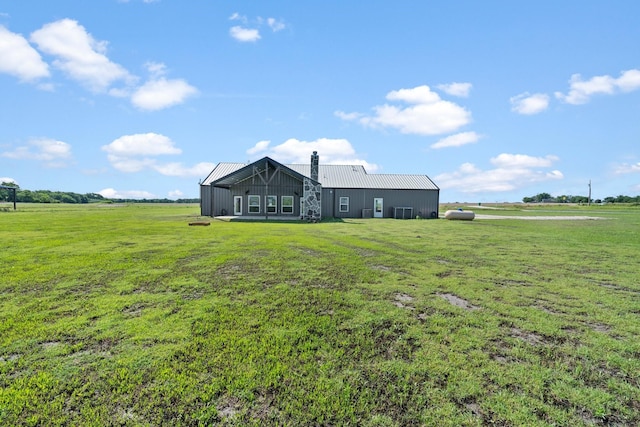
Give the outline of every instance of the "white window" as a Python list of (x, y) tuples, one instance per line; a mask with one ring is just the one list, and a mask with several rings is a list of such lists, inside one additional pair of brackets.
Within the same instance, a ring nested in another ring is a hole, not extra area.
[(260, 196), (256, 195), (249, 195), (248, 198), (248, 206), (249, 204), (248, 211), (250, 213), (260, 213)]
[(267, 213), (277, 213), (277, 196), (274, 195), (270, 195), (266, 197)]
[(293, 214), (293, 206), (294, 200), (293, 196), (282, 196), (281, 200), (282, 208), (282, 213), (285, 214)]
[(349, 197), (340, 197), (339, 200), (339, 211), (342, 212), (348, 212), (349, 210)]

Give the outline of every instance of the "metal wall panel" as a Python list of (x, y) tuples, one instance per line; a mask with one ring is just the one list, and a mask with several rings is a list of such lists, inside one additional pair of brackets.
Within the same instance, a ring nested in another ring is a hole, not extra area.
[[(233, 202), (234, 196), (241, 196), (243, 199), (243, 216), (266, 216), (266, 196), (277, 196), (277, 213), (269, 213), (269, 216), (277, 216), (298, 217), (300, 213), (300, 198), (303, 193), (302, 182), (287, 174), (280, 173), (266, 186), (258, 176), (251, 177), (228, 189), (216, 187), (214, 187), (213, 194), (214, 205), (212, 208), (213, 216), (223, 215), (223, 210), (225, 215), (234, 215)], [(261, 195), (260, 213), (248, 213), (248, 195)], [(293, 214), (282, 214), (281, 196), (294, 196)]]
[[(439, 192), (432, 190), (387, 190), (365, 189), (323, 189), (322, 210), (323, 217), (350, 218), (362, 218), (364, 209), (373, 210), (374, 198), (383, 198), (384, 204), (384, 210), (383, 214), (385, 218), (394, 218), (394, 207), (412, 207), (411, 217), (431, 218), (433, 216), (437, 217), (439, 212)], [(349, 197), (349, 212), (339, 212), (340, 197)]]
[(213, 196), (211, 208), (212, 216), (228, 215), (233, 213), (233, 198), (229, 189), (216, 187), (212, 187), (213, 191), (212, 190)]
[(211, 195), (212, 197), (211, 191), (211, 187), (207, 185), (200, 185), (200, 200), (201, 216), (212, 216), (211, 204), (212, 202)]

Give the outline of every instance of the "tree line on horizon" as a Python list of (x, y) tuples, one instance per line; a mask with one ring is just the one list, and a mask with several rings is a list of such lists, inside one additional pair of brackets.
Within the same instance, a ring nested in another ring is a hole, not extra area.
[[(549, 193), (540, 193), (534, 196), (525, 197), (521, 200), (525, 203), (575, 203), (580, 204), (589, 203), (589, 198), (585, 196), (563, 195), (555, 197), (551, 196)], [(640, 203), (640, 196), (633, 197), (624, 195), (619, 195), (614, 197), (610, 196), (603, 199), (591, 199), (591, 202), (596, 204), (605, 203)]]
[[(23, 190), (16, 184), (12, 182), (1, 182), (2, 186), (16, 188), (16, 202), (25, 203), (64, 203), (75, 204), (100, 203), (200, 203), (200, 198), (185, 198), (173, 200), (165, 198), (143, 199), (107, 198), (97, 193), (89, 193), (81, 194), (73, 192), (66, 192), (46, 190)], [(540, 193), (534, 196), (529, 196), (522, 199), (523, 203), (589, 203), (588, 196), (563, 195), (555, 197), (548, 193)], [(601, 199), (592, 199), (591, 203), (640, 203), (640, 196), (633, 197), (624, 195), (619, 195), (614, 197), (612, 196)], [(12, 191), (7, 189), (0, 188), (0, 202), (8, 202), (12, 201)]]
[[(68, 192), (44, 190), (34, 190), (34, 191), (22, 189), (16, 184), (11, 182), (1, 182), (2, 186), (16, 188), (16, 202), (25, 203), (61, 203), (76, 204), (99, 203), (195, 203), (199, 203), (199, 198), (192, 199), (186, 198), (173, 200), (165, 198), (146, 199), (107, 198), (97, 193), (89, 193), (81, 194), (73, 192)], [(5, 202), (13, 202), (13, 191), (5, 188), (0, 188), (0, 201)]]

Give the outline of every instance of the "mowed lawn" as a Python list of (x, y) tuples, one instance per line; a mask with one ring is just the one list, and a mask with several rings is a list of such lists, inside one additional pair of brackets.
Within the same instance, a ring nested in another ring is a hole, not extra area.
[(0, 425), (129, 425), (133, 426), (188, 425), (517, 426), (640, 425), (640, 207), (574, 207), (570, 214), (607, 218), (602, 220), (542, 221), (511, 219), (473, 221), (366, 219), (320, 222), (211, 222), (210, 226), (187, 226), (199, 218), (197, 205), (24, 205), (0, 213)]

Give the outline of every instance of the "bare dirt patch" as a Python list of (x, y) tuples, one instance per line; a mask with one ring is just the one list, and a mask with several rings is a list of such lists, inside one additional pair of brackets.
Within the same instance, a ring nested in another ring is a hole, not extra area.
[(463, 406), (468, 410), (475, 416), (481, 418), (483, 417), (483, 414), (480, 405), (476, 403), (467, 403)]
[(547, 301), (537, 299), (533, 301), (533, 302), (530, 306), (537, 309), (549, 314), (558, 315), (564, 314), (562, 313), (564, 312), (558, 310), (554, 307), (550, 305)]
[(233, 418), (239, 411), (242, 407), (241, 402), (236, 398), (230, 397), (232, 398), (227, 399), (219, 404), (216, 408), (219, 416), (224, 419)]
[(58, 341), (51, 341), (47, 342), (43, 342), (41, 345), (44, 350), (55, 348), (61, 345), (62, 343)]
[(503, 279), (499, 279), (495, 281), (495, 284), (499, 286), (532, 286), (532, 283), (522, 280)]
[(610, 283), (599, 283), (599, 285), (605, 288), (610, 289), (616, 291), (634, 293), (636, 294), (640, 293), (638, 290), (633, 289), (626, 287), (617, 285)]
[(259, 396), (256, 400), (255, 405), (251, 408), (250, 412), (253, 418), (256, 418), (260, 420), (265, 420), (272, 416), (277, 412), (273, 406), (274, 396)]
[(448, 271), (444, 271), (436, 273), (436, 277), (441, 278), (446, 278), (452, 276), (456, 276), (460, 275), (459, 272), (451, 270), (446, 270)]
[(492, 356), (492, 358), (493, 360), (499, 363), (504, 364), (508, 363), (508, 358), (502, 355), (496, 355), (498, 354)]
[(405, 305), (405, 304), (414, 300), (414, 298), (407, 294), (399, 293), (395, 295), (394, 300), (394, 305), (395, 305), (400, 308), (404, 308), (410, 310), (414, 310), (415, 308), (409, 305)]
[(517, 328), (511, 328), (511, 335), (516, 338), (520, 339), (526, 342), (531, 345), (536, 346), (544, 344), (544, 341), (542, 337), (536, 334), (531, 332), (523, 331)]
[(589, 325), (593, 330), (597, 332), (606, 333), (610, 331), (612, 329), (607, 325), (597, 323), (595, 324), (589, 324)]
[(440, 297), (443, 298), (453, 305), (457, 307), (462, 308), (466, 310), (476, 310), (480, 308), (471, 304), (467, 301), (453, 294), (446, 293), (444, 294), (436, 294)]
[(21, 356), (17, 354), (10, 354), (6, 356), (0, 356), (0, 363), (9, 362), (11, 362), (16, 360)]
[(414, 298), (407, 294), (399, 293), (395, 295), (395, 300), (405, 302), (409, 302), (414, 300)]
[(145, 305), (141, 303), (134, 303), (134, 304), (124, 307), (122, 311), (123, 314), (129, 317), (140, 317), (142, 314), (142, 312), (145, 307)]

